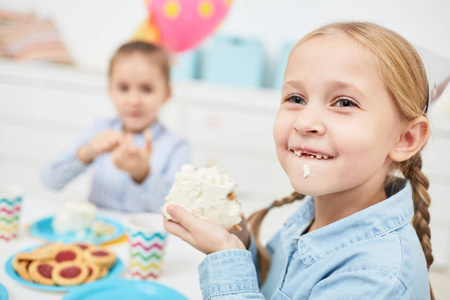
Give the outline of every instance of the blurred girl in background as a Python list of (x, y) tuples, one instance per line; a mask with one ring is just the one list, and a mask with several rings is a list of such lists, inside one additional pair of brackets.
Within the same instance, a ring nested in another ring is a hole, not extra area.
[(110, 61), (109, 76), (109, 93), (118, 113), (117, 118), (98, 120), (85, 132), (81, 134), (69, 148), (61, 152), (44, 165), (41, 174), (42, 182), (48, 187), (57, 190), (61, 189), (69, 182), (92, 166), (94, 170), (93, 178), (89, 200), (99, 207), (130, 212), (159, 211), (169, 190), (173, 183), (175, 173), (180, 169), (181, 165), (190, 161), (190, 146), (187, 140), (176, 134), (167, 130), (158, 120), (158, 112), (171, 95), (170, 80), (170, 60), (166, 51), (150, 43), (136, 41), (125, 44), (118, 49)]

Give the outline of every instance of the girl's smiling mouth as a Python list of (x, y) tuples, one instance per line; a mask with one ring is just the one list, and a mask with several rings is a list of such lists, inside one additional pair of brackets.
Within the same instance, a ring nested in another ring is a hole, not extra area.
[(297, 157), (303, 157), (313, 159), (322, 159), (326, 160), (329, 159), (333, 159), (336, 157), (320, 152), (315, 150), (302, 147), (301, 149), (295, 148), (296, 149), (290, 148), (288, 149), (293, 152)]

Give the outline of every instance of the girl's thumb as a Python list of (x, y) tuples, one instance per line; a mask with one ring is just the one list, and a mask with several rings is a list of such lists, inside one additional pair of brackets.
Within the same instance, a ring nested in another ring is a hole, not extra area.
[(146, 129), (144, 133), (145, 138), (146, 142), (146, 146), (145, 146), (148, 151), (151, 151), (152, 147), (152, 142), (153, 138), (152, 131), (150, 129)]

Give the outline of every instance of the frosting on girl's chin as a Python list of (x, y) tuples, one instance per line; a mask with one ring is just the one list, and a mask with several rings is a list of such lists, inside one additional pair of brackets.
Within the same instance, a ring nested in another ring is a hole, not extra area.
[(308, 178), (307, 177), (311, 176), (311, 169), (310, 169), (308, 164), (305, 164), (303, 167), (304, 174), (304, 178)]

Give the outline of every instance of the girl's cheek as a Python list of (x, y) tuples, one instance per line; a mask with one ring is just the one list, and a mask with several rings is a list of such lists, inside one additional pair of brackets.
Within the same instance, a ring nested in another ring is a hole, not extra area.
[(287, 118), (277, 117), (277, 118), (274, 124), (274, 137), (276, 138), (280, 138), (285, 135), (289, 134), (292, 129), (293, 125), (289, 121)]

